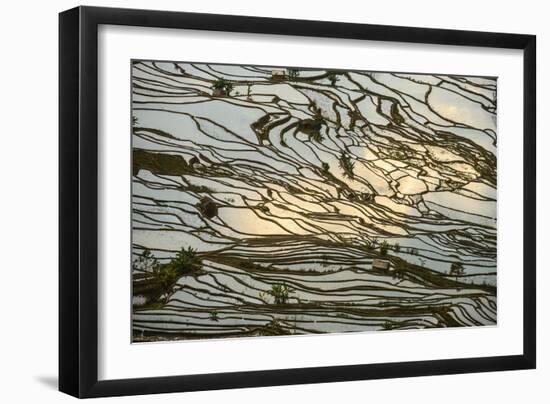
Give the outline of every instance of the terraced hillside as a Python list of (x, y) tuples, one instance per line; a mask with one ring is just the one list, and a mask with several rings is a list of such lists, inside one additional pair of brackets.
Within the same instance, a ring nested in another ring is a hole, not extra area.
[(132, 65), (133, 219), (133, 329), (135, 342), (164, 340), (491, 325), (496, 324), (496, 79), (492, 78), (156, 62), (134, 61)]

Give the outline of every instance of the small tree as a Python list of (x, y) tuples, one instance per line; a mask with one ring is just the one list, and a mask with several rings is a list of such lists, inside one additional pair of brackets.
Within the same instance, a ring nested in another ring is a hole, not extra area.
[(216, 80), (215, 80), (212, 85), (213, 89), (225, 94), (225, 95), (229, 95), (230, 93), (233, 89), (233, 83), (225, 79), (221, 78)]
[(209, 317), (211, 321), (219, 321), (219, 318), (217, 310), (212, 310), (210, 313)]
[(301, 72), (297, 69), (290, 68), (286, 70), (288, 71), (287, 72), (289, 79), (294, 80), (299, 77), (300, 73)]
[(320, 126), (324, 124), (325, 124), (325, 119), (322, 114), (321, 111), (317, 111), (314, 115), (313, 121)]
[(382, 256), (386, 256), (388, 252), (389, 248), (389, 246), (388, 242), (384, 240), (381, 244), (380, 247), (380, 253)]
[(355, 164), (351, 159), (351, 157), (346, 153), (342, 152), (339, 158), (339, 165), (340, 167), (343, 171), (345, 176), (351, 179), (355, 178), (354, 177), (354, 172), (353, 172)]
[(274, 284), (270, 287), (272, 288), (267, 293), (273, 297), (275, 302), (275, 304), (285, 304), (289, 298), (290, 290), (285, 284)]
[(183, 248), (179, 251), (169, 264), (165, 265), (171, 267), (175, 269), (178, 274), (185, 274), (195, 272), (202, 268), (202, 260), (197, 253), (196, 249), (191, 248), (193, 247), (188, 247), (187, 249)]
[(317, 112), (311, 121), (303, 122), (302, 125), (303, 127), (310, 136), (310, 138), (317, 142), (321, 142), (325, 139), (321, 133), (322, 126), (325, 124), (325, 120), (321, 113)]
[(170, 265), (164, 265), (159, 268), (156, 274), (158, 280), (162, 289), (167, 294), (172, 288), (179, 278), (178, 272), (176, 268)]
[(462, 263), (458, 262), (453, 262), (455, 263), (451, 263), (449, 274), (452, 276), (454, 275), (455, 276), (455, 280), (458, 281), (458, 277), (464, 275), (465, 272), (463, 267)]
[(327, 77), (329, 81), (330, 81), (332, 86), (335, 86), (336, 82), (340, 79), (339, 78), (335, 72), (330, 72)]
[(367, 251), (373, 251), (375, 247), (374, 242), (370, 241), (371, 240), (366, 240), (364, 245), (364, 249)]

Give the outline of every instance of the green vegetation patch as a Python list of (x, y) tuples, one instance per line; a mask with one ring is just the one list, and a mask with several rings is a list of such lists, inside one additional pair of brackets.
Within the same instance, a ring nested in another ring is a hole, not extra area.
[(171, 175), (176, 176), (190, 173), (192, 170), (183, 157), (176, 155), (161, 153), (155, 153), (140, 149), (133, 148), (133, 176), (137, 175), (141, 169), (147, 170), (155, 174), (164, 175)]
[(150, 308), (160, 308), (166, 301), (168, 296), (172, 294), (179, 278), (186, 275), (194, 275), (199, 273), (202, 269), (202, 260), (195, 249), (188, 247), (187, 249), (182, 248), (171, 261), (165, 264), (160, 264), (158, 260), (151, 254), (150, 250), (146, 249), (141, 254), (133, 263), (134, 276), (133, 277), (133, 296), (143, 299), (142, 306)]

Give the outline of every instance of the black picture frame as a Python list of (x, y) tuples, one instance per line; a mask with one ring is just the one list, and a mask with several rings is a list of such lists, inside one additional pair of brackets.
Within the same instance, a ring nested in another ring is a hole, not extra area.
[[(59, 14), (59, 20), (59, 265), (59, 390), (77, 397), (97, 397), (313, 383), (525, 369), (533, 369), (536, 365), (536, 133), (536, 36), (527, 35), (374, 25), (176, 12), (88, 7), (77, 7)], [(524, 184), (523, 193), (523, 353), (518, 355), (355, 365), (209, 374), (201, 374), (102, 381), (98, 380), (98, 141), (98, 28), (99, 24), (285, 35), (413, 43), (519, 49), (523, 51), (523, 142), (524, 146), (523, 165)]]

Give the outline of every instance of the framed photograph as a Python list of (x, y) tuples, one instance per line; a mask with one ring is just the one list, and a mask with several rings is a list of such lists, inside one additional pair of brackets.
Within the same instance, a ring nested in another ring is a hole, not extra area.
[(78, 398), (463, 373), (536, 368), (535, 316), (535, 93), (536, 36), (525, 35), (174, 12), (79, 7), (60, 13), (60, 262), (59, 389)]

